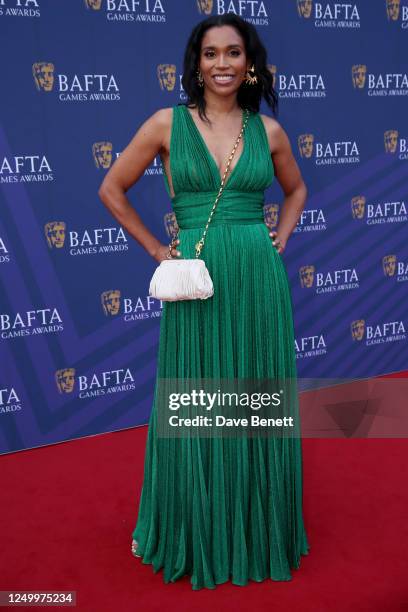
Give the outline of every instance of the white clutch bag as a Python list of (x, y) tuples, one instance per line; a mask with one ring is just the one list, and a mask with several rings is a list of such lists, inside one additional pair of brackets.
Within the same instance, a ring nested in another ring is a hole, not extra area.
[(204, 261), (201, 258), (180, 260), (172, 259), (163, 260), (156, 269), (151, 280), (149, 289), (150, 295), (164, 301), (172, 301), (196, 299), (206, 299), (212, 296), (214, 292), (212, 280)]
[(225, 171), (221, 181), (220, 188), (202, 236), (195, 246), (196, 255), (195, 259), (179, 259), (171, 257), (171, 251), (178, 237), (178, 232), (173, 238), (170, 244), (167, 259), (163, 260), (156, 269), (152, 277), (149, 288), (150, 296), (163, 301), (174, 301), (198, 299), (206, 299), (212, 296), (214, 292), (213, 283), (204, 261), (199, 258), (202, 249), (209, 224), (223, 190), (230, 164), (243, 133), (250, 113), (246, 110), (242, 127), (229, 157)]

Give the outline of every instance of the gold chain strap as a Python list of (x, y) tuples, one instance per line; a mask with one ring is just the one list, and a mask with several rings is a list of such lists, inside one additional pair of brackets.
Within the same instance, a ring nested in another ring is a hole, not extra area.
[[(245, 109), (245, 117), (239, 134), (227, 162), (226, 168), (224, 172), (218, 194), (215, 201), (202, 236), (195, 246), (196, 258), (200, 256), (201, 251), (203, 247), (209, 224), (215, 211), (216, 206), (221, 195), (223, 191), (225, 183), (225, 179), (227, 175), (230, 165), (243, 134), (245, 128), (249, 117), (249, 113), (247, 109)], [(171, 255), (171, 251), (178, 237), (179, 232), (173, 237), (173, 238), (169, 246), (169, 255)]]

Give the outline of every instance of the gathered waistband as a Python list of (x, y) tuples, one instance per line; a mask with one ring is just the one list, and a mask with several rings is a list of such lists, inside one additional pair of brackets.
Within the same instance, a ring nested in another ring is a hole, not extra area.
[[(264, 221), (263, 207), (264, 203), (264, 192), (246, 192), (234, 190), (225, 190), (220, 197), (210, 222), (213, 226), (226, 223), (241, 224), (259, 223)], [(218, 191), (201, 191), (199, 192), (180, 192), (172, 200), (173, 209), (180, 229), (187, 229), (205, 227), (216, 198)]]

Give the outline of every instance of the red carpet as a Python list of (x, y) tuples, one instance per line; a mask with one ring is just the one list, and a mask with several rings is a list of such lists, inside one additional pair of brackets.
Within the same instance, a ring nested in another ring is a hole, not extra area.
[(344, 611), (390, 612), (408, 610), (407, 558), (408, 526), (406, 515), (408, 504), (408, 445), (405, 439), (338, 440), (303, 439), (305, 501), (304, 506), (305, 523), (311, 546), (310, 556), (302, 558), (302, 568), (293, 571), (293, 581), (252, 583), (245, 587), (223, 584), (213, 591), (205, 590), (192, 592), (188, 576), (174, 584), (164, 585), (161, 572), (154, 574), (150, 565), (144, 565), (130, 554), (131, 532), (134, 526), (141, 486), (147, 426), (6, 455), (1, 458), (1, 488), (3, 493), (1, 539), (0, 590), (77, 590), (77, 610), (89, 612), (176, 610), (256, 610), (313, 612)]

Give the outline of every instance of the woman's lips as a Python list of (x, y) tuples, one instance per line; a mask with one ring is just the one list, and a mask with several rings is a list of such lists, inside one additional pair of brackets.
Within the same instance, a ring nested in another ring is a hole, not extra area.
[(229, 84), (235, 77), (235, 75), (230, 74), (227, 74), (223, 75), (215, 75), (212, 77), (215, 82), (222, 85), (225, 84)]

